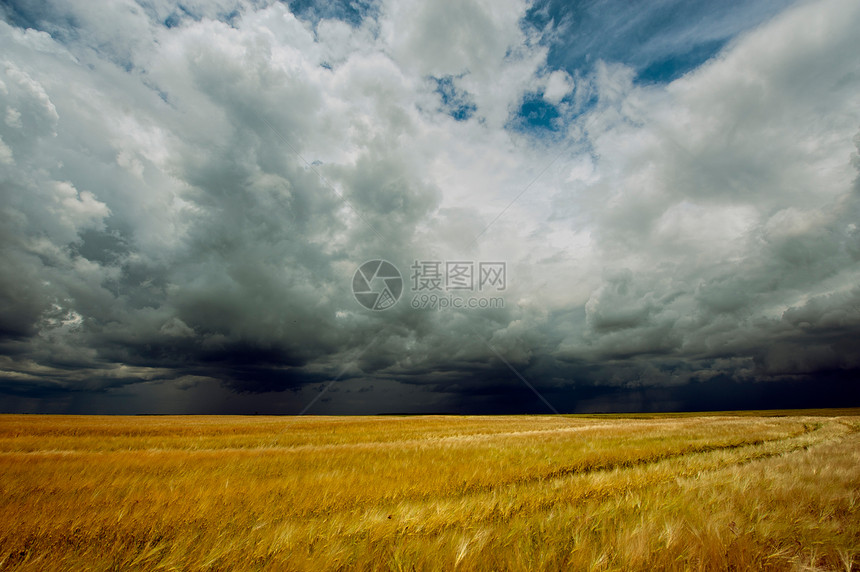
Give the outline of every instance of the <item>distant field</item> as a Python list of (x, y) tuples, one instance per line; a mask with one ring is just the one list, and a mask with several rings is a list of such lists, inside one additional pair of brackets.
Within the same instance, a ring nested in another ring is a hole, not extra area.
[(133, 417), (0, 416), (0, 570), (354, 570), (860, 570), (860, 410), (730, 414), (626, 416), (382, 417)]

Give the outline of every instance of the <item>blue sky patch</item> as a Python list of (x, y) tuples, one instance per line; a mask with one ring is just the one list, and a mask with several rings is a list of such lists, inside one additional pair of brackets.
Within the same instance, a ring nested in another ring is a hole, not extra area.
[(300, 18), (316, 23), (323, 19), (334, 19), (346, 22), (357, 28), (367, 16), (378, 13), (378, 4), (372, 0), (329, 0), (320, 2), (312, 0), (291, 0), (287, 2), (291, 12)]
[(561, 126), (561, 113), (557, 107), (549, 103), (538, 93), (528, 93), (524, 98), (514, 118), (509, 126), (516, 131), (537, 133), (544, 132), (557, 132)]
[(650, 2), (632, 2), (628, 0), (584, 0), (573, 2), (562, 0), (537, 0), (526, 15), (525, 24), (544, 31), (550, 49), (547, 62), (550, 69), (563, 69), (572, 74), (578, 70), (587, 75), (599, 60), (621, 63), (633, 67), (637, 73), (637, 82), (670, 82), (697, 67), (718, 53), (732, 38), (765, 22), (789, 5), (793, 4), (793, 0), (763, 0), (756, 2), (741, 0), (723, 0), (719, 2), (696, 0), (662, 0)]
[(468, 92), (458, 89), (454, 83), (454, 78), (450, 76), (440, 78), (432, 78), (437, 84), (436, 92), (440, 94), (441, 103), (442, 105), (441, 109), (457, 121), (466, 121), (474, 114), (477, 108)]

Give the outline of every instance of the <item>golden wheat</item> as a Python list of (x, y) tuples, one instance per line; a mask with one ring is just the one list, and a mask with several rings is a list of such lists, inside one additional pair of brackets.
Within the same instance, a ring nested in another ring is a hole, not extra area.
[(260, 570), (714, 570), (856, 570), (860, 564), (860, 419), (856, 410), (733, 415), (429, 417), (148, 417), (0, 416), (0, 568), (13, 570)]

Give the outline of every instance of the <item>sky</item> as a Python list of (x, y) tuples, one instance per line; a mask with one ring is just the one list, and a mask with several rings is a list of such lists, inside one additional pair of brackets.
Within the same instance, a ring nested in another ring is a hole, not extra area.
[(406, 0), (184, 0), (5, 0), (0, 15), (0, 412), (121, 414), (154, 413), (272, 414), (575, 413), (860, 406), (860, 4), (855, 0), (649, 0), (440, 0), (429, 2)]

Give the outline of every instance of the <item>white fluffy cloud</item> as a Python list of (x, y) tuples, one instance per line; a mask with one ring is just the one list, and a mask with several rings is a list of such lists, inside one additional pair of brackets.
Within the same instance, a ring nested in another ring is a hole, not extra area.
[[(616, 62), (597, 62), (591, 71), (549, 70), (540, 31), (524, 24), (525, 2), (382, 3), (359, 23), (301, 19), (280, 2), (187, 3), (183, 14), (172, 4), (128, 1), (97, 9), (83, 3), (49, 3), (37, 13), (13, 6), (0, 26), (0, 166), (4, 278), (0, 282), (4, 392), (30, 401), (55, 392), (121, 388), (143, 382), (196, 391), (187, 379), (217, 380), (230, 390), (262, 392), (298, 389), (330, 377), (400, 384), (426, 399), (426, 386), (444, 401), (512, 391), (497, 380), (508, 372), (486, 343), (562, 404), (577, 401), (576, 387), (610, 385), (672, 386), (718, 376), (745, 381), (857, 369), (859, 248), (856, 152), (860, 118), (860, 6), (849, 0), (804, 2), (737, 38), (711, 61), (669, 84), (638, 84), (634, 70)], [(502, 311), (413, 311), (406, 300), (386, 314), (367, 313), (354, 302), (348, 287), (357, 264), (379, 256), (395, 261), (406, 275), (413, 259), (506, 260), (510, 279)], [(557, 116), (548, 131), (520, 129), (525, 99), (537, 93)]]

